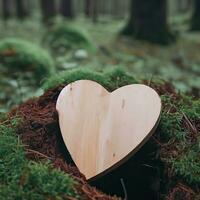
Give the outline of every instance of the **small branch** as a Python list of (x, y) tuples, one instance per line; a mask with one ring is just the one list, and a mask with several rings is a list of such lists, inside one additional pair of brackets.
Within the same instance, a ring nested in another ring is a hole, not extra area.
[(181, 183), (179, 183), (178, 186), (183, 190), (189, 193), (194, 195), (195, 193), (193, 190), (186, 186)]
[(121, 178), (120, 181), (124, 192), (124, 196), (125, 196), (124, 200), (128, 200), (128, 197), (126, 187), (124, 183), (123, 178)]
[(152, 82), (153, 76), (152, 74), (149, 80), (147, 85), (150, 87)]
[(183, 115), (185, 119), (192, 131), (196, 134), (197, 134), (197, 130), (195, 126), (194, 128), (194, 125), (192, 123), (185, 114), (185, 113), (182, 112)]
[(41, 156), (50, 160), (52, 160), (52, 158), (45, 155), (37, 151), (30, 149), (26, 149), (27, 153), (31, 153), (40, 155)]

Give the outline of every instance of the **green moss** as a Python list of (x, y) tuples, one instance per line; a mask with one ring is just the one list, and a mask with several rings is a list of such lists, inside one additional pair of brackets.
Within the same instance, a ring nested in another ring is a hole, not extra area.
[(108, 84), (105, 86), (109, 91), (113, 91), (120, 87), (122, 87), (131, 84), (135, 84), (139, 82), (133, 77), (133, 76), (126, 72), (123, 68), (119, 67), (117, 67), (107, 70), (105, 70), (102, 75), (104, 79), (106, 79), (108, 80)]
[(132, 76), (127, 73), (121, 68), (116, 67), (118, 68), (113, 68), (112, 70), (101, 72), (95, 72), (88, 69), (85, 69), (81, 68), (72, 70), (68, 70), (50, 78), (50, 79), (46, 81), (43, 87), (45, 90), (59, 86), (60, 84), (64, 84), (66, 85), (72, 82), (79, 80), (92, 80), (97, 82), (103, 86), (110, 91), (112, 91), (118, 88), (126, 85), (129, 84), (137, 83), (136, 79)]
[(44, 43), (50, 46), (55, 53), (64, 53), (70, 50), (85, 49), (89, 50), (94, 50), (94, 48), (88, 36), (81, 31), (75, 28), (68, 25), (57, 25), (53, 27), (52, 27), (44, 37)]
[(36, 78), (40, 79), (51, 74), (54, 70), (54, 66), (53, 61), (49, 54), (44, 50), (40, 47), (32, 43), (22, 39), (16, 38), (5, 38), (0, 41), (0, 61), (1, 67), (7, 68), (13, 70), (11, 71), (17, 70), (23, 72), (23, 70), (28, 71), (30, 71), (34, 73)]
[[(200, 100), (192, 100), (192, 98), (187, 97), (183, 95), (180, 95), (179, 99), (173, 99), (169, 96), (162, 96), (163, 105), (165, 105), (165, 109), (163, 109), (161, 120), (157, 132), (164, 143), (165, 147), (161, 148), (161, 158), (164, 162), (168, 163), (168, 165), (174, 173), (174, 175), (179, 177), (187, 183), (190, 184), (200, 184), (200, 148), (200, 134), (196, 125), (199, 124), (200, 114)], [(186, 123), (191, 123), (186, 126), (184, 124)], [(173, 109), (173, 112), (170, 112), (170, 109)], [(191, 130), (194, 128), (196, 130)]]
[(184, 178), (188, 183), (193, 184), (199, 185), (200, 183), (200, 161), (199, 157), (200, 153), (200, 136), (198, 139), (198, 142), (193, 146), (190, 145), (190, 147), (186, 152), (182, 153), (180, 157), (176, 159), (173, 159), (170, 161), (173, 169), (176, 174)]
[(24, 156), (24, 152), (22, 146), (17, 137), (13, 137), (15, 133), (13, 129), (9, 127), (2, 125), (0, 127), (0, 183), (3, 184), (8, 184), (11, 182), (17, 182), (22, 174), (22, 170), (26, 164), (26, 161)]
[[(71, 198), (69, 197), (79, 198), (74, 187), (76, 183), (70, 176), (58, 170), (53, 169), (50, 164), (44, 164), (32, 162), (28, 161), (25, 157), (25, 154), (23, 146), (15, 133), (14, 127), (12, 127), (5, 125), (0, 125), (0, 199), (8, 200), (12, 199), (27, 200), (25, 199), (33, 200), (56, 199), (54, 200), (67, 199)], [(12, 124), (16, 125), (16, 121)]]

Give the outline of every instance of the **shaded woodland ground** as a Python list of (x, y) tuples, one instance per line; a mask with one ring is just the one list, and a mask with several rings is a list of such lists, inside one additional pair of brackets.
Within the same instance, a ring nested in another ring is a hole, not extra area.
[[(109, 19), (94, 25), (90, 20), (79, 18), (72, 24), (79, 30), (83, 23), (84, 27), (80, 29), (89, 39), (93, 46), (90, 52), (81, 47), (64, 55), (58, 54), (53, 52), (52, 55), (57, 66), (56, 71), (61, 71), (64, 69), (80, 67), (82, 66), (99, 70), (117, 65), (126, 69), (134, 75), (143, 78), (150, 79), (155, 76), (159, 76), (162, 78), (173, 82), (178, 90), (185, 92), (189, 92), (194, 91), (195, 95), (199, 96), (199, 85), (200, 81), (199, 74), (199, 41), (200, 37), (198, 32), (188, 32), (190, 31), (181, 32), (176, 42), (169, 46), (162, 46), (139, 41), (124, 37), (119, 37), (119, 33), (122, 29), (124, 25), (124, 21)], [(4, 29), (4, 23), (1, 24), (1, 36), (2, 38), (6, 36), (22, 37), (35, 43), (45, 45), (44, 37), (46, 37), (46, 31), (42, 24), (35, 20), (29, 20), (21, 23), (14, 21), (9, 21), (5, 30)], [(11, 105), (22, 101), (32, 95), (36, 88), (32, 87), (31, 81), (29, 78), (30, 84), (24, 83), (26, 86), (26, 90), (23, 86), (23, 79), (18, 80), (9, 73), (9, 76), (2, 74), (2, 86), (1, 94), (2, 98), (1, 109), (2, 111)], [(187, 16), (179, 16), (171, 19), (174, 29), (185, 29), (188, 27), (187, 23)], [(19, 70), (17, 77), (24, 76)], [(83, 53), (83, 58), (80, 59), (78, 53)], [(5, 85), (11, 84), (11, 87), (5, 87)], [(9, 101), (6, 96), (7, 94), (9, 97)], [(13, 93), (12, 88), (16, 91)], [(15, 33), (12, 32), (14, 28)], [(82, 49), (84, 51), (77, 51)], [(76, 58), (75, 52), (78, 56)], [(5, 79), (5, 84), (4, 83), (3, 79)]]

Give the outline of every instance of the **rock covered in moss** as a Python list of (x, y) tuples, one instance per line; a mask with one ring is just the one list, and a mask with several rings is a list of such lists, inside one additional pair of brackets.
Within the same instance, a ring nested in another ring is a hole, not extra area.
[(36, 78), (40, 80), (42, 78), (49, 76), (54, 70), (54, 64), (52, 59), (48, 52), (43, 49), (37, 45), (25, 40), (18, 38), (6, 38), (0, 40), (0, 67), (3, 68), (7, 68), (8, 70), (15, 71), (19, 71), (23, 72), (25, 69), (25, 71), (29, 71), (34, 73)]
[(85, 49), (89, 51), (93, 50), (94, 48), (90, 40), (86, 34), (74, 27), (72, 27), (68, 25), (56, 25), (52, 27), (44, 37), (44, 43), (50, 47), (55, 53), (65, 53), (72, 50)]

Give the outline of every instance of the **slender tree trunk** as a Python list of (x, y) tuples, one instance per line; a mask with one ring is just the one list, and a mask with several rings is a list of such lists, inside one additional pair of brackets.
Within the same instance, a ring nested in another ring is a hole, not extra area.
[(93, 21), (93, 22), (97, 22), (98, 18), (98, 0), (85, 0), (85, 12), (86, 16), (90, 17)]
[(91, 0), (85, 0), (85, 14), (88, 18), (90, 15), (90, 8)]
[(137, 39), (145, 40), (156, 43), (167, 44), (175, 39), (174, 38), (174, 37), (170, 32), (168, 28), (167, 21), (167, 7), (166, 0), (131, 0), (131, 9), (129, 22), (125, 28), (122, 33), (126, 35), (134, 36)]
[(120, 1), (118, 0), (114, 0), (114, 2), (112, 6), (113, 6), (112, 11), (114, 16), (115, 15), (117, 17), (119, 17), (121, 13), (120, 12), (121, 8), (120, 7)]
[(64, 17), (68, 18), (72, 18), (74, 17), (73, 6), (72, 0), (61, 0), (60, 7), (60, 14)]
[(4, 20), (6, 20), (10, 18), (11, 16), (11, 1), (9, 0), (2, 0), (2, 12)]
[(91, 9), (92, 18), (93, 22), (97, 22), (98, 18), (98, 0), (92, 0)]
[(177, 0), (176, 2), (177, 6), (176, 4), (177, 10), (179, 12), (186, 12), (188, 9), (189, 11), (190, 5), (188, 4), (192, 3), (188, 0)]
[(193, 0), (194, 2), (194, 11), (191, 22), (191, 30), (198, 31), (200, 30), (200, 0)]
[(43, 18), (43, 22), (48, 23), (52, 20), (53, 16), (54, 18), (56, 14), (56, 11), (55, 0), (40, 0), (40, 2)]
[(16, 0), (16, 6), (17, 12), (17, 16), (19, 19), (23, 19), (27, 17), (29, 12), (28, 5), (28, 1), (26, 0)]

